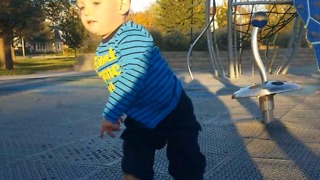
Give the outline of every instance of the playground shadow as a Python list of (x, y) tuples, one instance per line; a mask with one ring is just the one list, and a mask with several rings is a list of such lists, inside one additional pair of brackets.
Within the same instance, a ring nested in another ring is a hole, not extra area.
[(304, 129), (291, 127), (286, 126), (282, 121), (278, 119), (274, 119), (269, 125), (266, 130), (266, 134), (268, 138), (276, 144), (279, 149), (283, 154), (283, 157), (270, 157), (273, 158), (278, 158), (282, 159), (283, 158), (291, 161), (290, 165), (294, 168), (297, 168), (297, 171), (300, 171), (301, 178), (312, 179), (320, 179), (320, 163), (319, 150), (316, 149), (319, 148), (319, 143), (318, 146), (313, 138), (309, 139), (307, 133), (310, 133), (308, 129)]
[[(226, 80), (218, 79), (211, 79), (214, 81), (219, 83), (210, 84), (207, 80), (201, 79), (197, 80), (197, 75), (195, 79), (190, 81), (183, 77), (181, 79), (184, 85), (186, 91), (193, 101), (196, 115), (198, 120), (202, 126), (202, 130), (199, 137), (199, 143), (202, 151), (205, 155), (207, 159), (207, 166), (205, 175), (205, 179), (211, 180), (212, 179), (263, 179), (262, 175), (259, 171), (257, 166), (245, 148), (246, 146), (251, 140), (251, 135), (244, 137), (240, 134), (238, 129), (232, 116), (232, 109), (238, 106), (246, 106), (251, 103), (255, 103), (248, 100), (241, 100), (238, 102), (231, 99), (231, 94), (235, 91), (239, 89), (239, 87), (233, 85)], [(240, 118), (235, 121), (248, 121), (251, 118), (247, 116), (249, 118)], [(249, 112), (251, 117), (255, 115), (257, 111), (253, 110)], [(257, 136), (257, 134), (252, 136)]]
[[(279, 178), (289, 178), (294, 177), (290, 173), (286, 174), (285, 172), (289, 172), (286, 166), (291, 163), (291, 168), (299, 167), (294, 171), (299, 171), (302, 177), (306, 177), (308, 179), (319, 179), (320, 157), (309, 148), (313, 146), (302, 141), (297, 137), (303, 137), (308, 129), (301, 129), (291, 128), (285, 125), (281, 120), (276, 118), (271, 121), (271, 123), (265, 126), (264, 130), (265, 132), (258, 136), (254, 138), (263, 141), (267, 139), (275, 143), (278, 151), (274, 155), (273, 153), (265, 154), (268, 151), (264, 151), (264, 153), (260, 154), (251, 153), (251, 150), (248, 148), (251, 157), (254, 158), (274, 159), (274, 169), (271, 169), (271, 171), (276, 172), (277, 166), (282, 166), (284, 172), (278, 174)], [(257, 103), (247, 103), (253, 98), (241, 98), (239, 99), (234, 99), (242, 106), (246, 108), (253, 115), (259, 110), (259, 114), (256, 118), (262, 120), (261, 114)], [(217, 79), (229, 88), (238, 90), (240, 87), (234, 85), (227, 79)], [(263, 143), (257, 143), (258, 147), (253, 147), (256, 149), (262, 148), (269, 149), (267, 144), (264, 148)], [(262, 172), (265, 172), (267, 168), (261, 165), (258, 165)], [(221, 89), (216, 94), (224, 94), (225, 90)], [(282, 160), (287, 160), (287, 163), (282, 164)], [(258, 161), (258, 164), (264, 164), (262, 163)], [(281, 154), (284, 156), (277, 156)]]
[[(288, 127), (279, 119), (275, 119), (268, 125), (261, 124), (262, 118), (258, 101), (250, 98), (231, 99), (231, 95), (242, 87), (236, 85), (228, 79), (212, 77), (212, 80), (219, 84), (220, 88), (215, 85), (205, 84), (203, 80), (194, 80), (187, 82), (182, 78), (187, 92), (193, 100), (195, 108), (195, 112), (203, 128), (199, 140), (202, 150), (207, 158), (208, 164), (205, 179), (254, 179), (277, 178), (294, 178), (298, 173), (300, 177), (308, 179), (320, 179), (320, 160), (319, 155), (314, 150), (320, 146), (315, 146), (311, 142), (307, 142), (298, 138), (305, 135), (299, 133), (308, 129), (300, 129), (300, 131), (293, 133), (292, 128)], [(275, 150), (270, 150), (272, 144), (274, 144)]]
[(79, 81), (82, 79), (90, 77), (88, 76), (60, 76), (58, 77), (36, 78), (38, 77), (27, 79), (18, 79), (12, 80), (0, 81), (0, 97), (5, 96), (9, 96), (14, 94), (21, 93), (38, 89), (43, 88), (49, 88), (54, 86), (63, 84), (67, 82), (75, 81)]

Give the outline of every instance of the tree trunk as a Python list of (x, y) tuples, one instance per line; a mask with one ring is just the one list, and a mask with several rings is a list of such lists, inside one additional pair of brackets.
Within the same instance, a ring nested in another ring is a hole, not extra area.
[(4, 68), (8, 70), (12, 70), (13, 68), (13, 62), (11, 48), (11, 39), (9, 33), (7, 33), (3, 32), (0, 36), (0, 60), (1, 68)]
[(25, 48), (24, 41), (24, 37), (21, 37), (22, 51), (22, 56), (25, 57)]
[(3, 52), (4, 48), (3, 38), (0, 36), (0, 68), (3, 69), (5, 68), (5, 59), (4, 50)]

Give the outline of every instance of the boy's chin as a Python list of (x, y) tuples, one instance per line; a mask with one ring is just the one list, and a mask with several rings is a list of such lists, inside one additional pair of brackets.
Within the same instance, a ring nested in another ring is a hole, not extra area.
[(99, 32), (91, 30), (92, 31), (89, 30), (90, 33), (94, 35), (101, 36), (103, 36), (103, 34)]

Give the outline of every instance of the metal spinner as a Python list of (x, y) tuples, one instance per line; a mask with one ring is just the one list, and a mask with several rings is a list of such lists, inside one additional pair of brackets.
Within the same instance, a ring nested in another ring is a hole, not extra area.
[(261, 84), (258, 84), (244, 87), (234, 93), (232, 96), (233, 99), (253, 97), (259, 97), (260, 108), (263, 118), (263, 124), (269, 124), (274, 117), (273, 113), (274, 107), (274, 96), (278, 93), (283, 93), (292, 91), (301, 90), (302, 89), (300, 85), (288, 82), (278, 81), (268, 81), (267, 77), (267, 73), (264, 65), (262, 61), (259, 53), (258, 44), (258, 34), (259, 28), (263, 27), (267, 24), (268, 20), (267, 14), (264, 12), (256, 12), (252, 17), (252, 22), (253, 28), (252, 33), (251, 46), (255, 61), (260, 73), (261, 79)]

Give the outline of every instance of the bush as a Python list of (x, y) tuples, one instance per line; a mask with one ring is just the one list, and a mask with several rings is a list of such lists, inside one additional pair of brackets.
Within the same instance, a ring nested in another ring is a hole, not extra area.
[(162, 35), (159, 31), (155, 30), (150, 30), (150, 33), (153, 38), (154, 42), (154, 44), (160, 48), (161, 49), (163, 48), (164, 44), (163, 38), (164, 39)]
[[(200, 38), (194, 46), (193, 50), (196, 51), (208, 51), (207, 35), (206, 34), (208, 33), (204, 32), (206, 33), (201, 36), (203, 37), (200, 37)], [(195, 32), (193, 36), (194, 36), (192, 44), (195, 40), (196, 40), (201, 33), (201, 31), (197, 31), (199, 32)]]
[[(225, 27), (223, 28), (219, 28), (215, 30), (216, 40), (217, 41), (213, 43), (216, 43), (219, 49), (219, 50), (226, 51), (228, 50), (228, 35), (227, 28)], [(237, 47), (239, 51), (241, 45), (244, 50), (246, 49), (250, 49), (251, 45), (246, 39), (242, 39), (242, 44), (239, 43), (241, 43), (240, 39), (240, 35), (238, 31), (236, 38), (237, 36)], [(213, 36), (212, 38), (214, 38)], [(214, 39), (213, 40), (214, 42)]]
[[(160, 31), (154, 29), (149, 31), (154, 40), (154, 44), (159, 47), (163, 51), (188, 51), (190, 47), (190, 38), (179, 31), (174, 31), (171, 33), (163, 35)], [(219, 28), (215, 30), (216, 38), (216, 43), (212, 38), (213, 44), (217, 43), (219, 50), (228, 50), (227, 28)], [(96, 48), (101, 41), (101, 37), (91, 36), (84, 42), (84, 46), (80, 48), (80, 53), (91, 53), (95, 52)], [(206, 32), (198, 41), (193, 48), (193, 51), (208, 51), (207, 34), (206, 36)], [(193, 33), (193, 39), (192, 44), (198, 37), (203, 29), (199, 29), (199, 30)]]
[(301, 43), (302, 44), (300, 44), (302, 48), (308, 48), (312, 47), (312, 46), (310, 42), (307, 38), (302, 38)]
[(179, 31), (175, 31), (171, 33), (164, 36), (164, 46), (162, 50), (167, 51), (188, 51), (189, 47), (189, 39), (184, 35), (180, 32)]
[[(74, 49), (69, 48), (65, 48), (63, 54), (64, 55), (71, 56), (75, 55), (75, 53)], [(79, 51), (78, 49), (77, 51)]]
[(280, 48), (287, 48), (288, 46), (289, 41), (291, 36), (291, 33), (287, 32), (280, 32), (277, 37), (276, 42), (275, 40), (275, 45), (279, 47)]
[[(162, 36), (160, 32), (156, 31), (152, 31), (151, 33), (154, 39), (156, 45), (163, 51), (188, 51), (190, 47), (190, 37), (186, 36), (182, 33), (178, 31), (175, 31), (166, 35)], [(206, 35), (203, 35), (198, 41), (195, 45), (193, 49), (195, 51), (206, 51), (208, 50), (207, 45), (207, 39)], [(193, 43), (195, 39), (199, 36), (201, 32), (197, 32), (193, 34)]]
[(83, 53), (94, 53), (97, 47), (101, 41), (102, 40), (100, 36), (96, 36), (91, 34), (90, 35), (84, 42), (84, 44), (81, 48), (80, 52)]
[[(219, 50), (227, 50), (228, 48), (228, 39), (227, 35), (228, 35), (226, 26), (225, 28), (219, 28), (215, 30), (216, 40), (215, 44), (216, 43), (217, 43)], [(213, 35), (212, 38), (214, 38)]]

